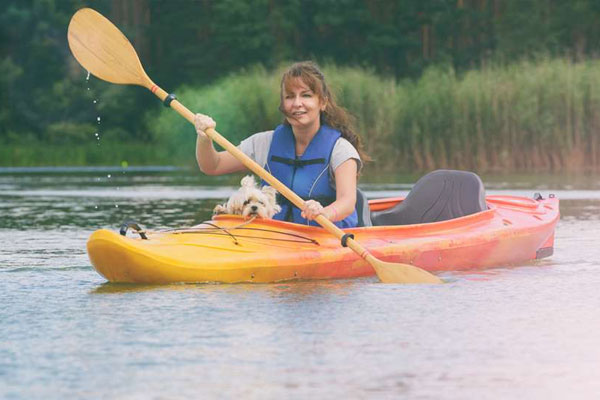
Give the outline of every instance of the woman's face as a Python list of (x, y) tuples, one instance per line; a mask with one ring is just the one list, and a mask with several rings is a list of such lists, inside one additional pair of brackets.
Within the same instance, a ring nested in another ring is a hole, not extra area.
[(318, 95), (314, 92), (299, 78), (295, 78), (289, 85), (285, 85), (282, 89), (282, 103), (284, 112), (287, 120), (293, 128), (300, 128), (317, 131), (320, 126), (320, 112), (325, 109), (326, 103), (322, 101)]

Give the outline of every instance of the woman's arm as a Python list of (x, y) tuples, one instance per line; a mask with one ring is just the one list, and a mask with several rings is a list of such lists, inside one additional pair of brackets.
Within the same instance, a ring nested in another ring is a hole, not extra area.
[(247, 169), (242, 163), (227, 151), (217, 152), (214, 147), (211, 139), (204, 132), (206, 129), (215, 128), (216, 124), (210, 117), (200, 114), (196, 114), (195, 119), (195, 125), (197, 134), (196, 151), (196, 157), (198, 165), (201, 171), (208, 175), (219, 175), (241, 171)]

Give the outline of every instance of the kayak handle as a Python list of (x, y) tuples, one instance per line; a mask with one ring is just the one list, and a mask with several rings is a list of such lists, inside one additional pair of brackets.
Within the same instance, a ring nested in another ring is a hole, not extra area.
[(130, 228), (134, 229), (139, 235), (140, 235), (141, 239), (147, 240), (148, 239), (146, 235), (145, 230), (141, 228), (139, 224), (132, 220), (127, 220), (121, 225), (119, 233), (123, 236), (126, 236), (127, 230)]

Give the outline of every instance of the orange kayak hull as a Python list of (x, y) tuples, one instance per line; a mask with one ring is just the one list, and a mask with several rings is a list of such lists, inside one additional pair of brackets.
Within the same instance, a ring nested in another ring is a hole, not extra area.
[[(231, 283), (244, 282), (275, 282), (297, 280), (348, 278), (375, 275), (373, 268), (350, 249), (342, 246), (338, 240), (322, 228), (295, 224), (279, 221), (258, 219), (248, 222), (237, 216), (224, 215), (191, 228), (157, 232), (147, 232), (147, 240), (131, 232), (128, 237), (109, 230), (98, 230), (91, 235), (87, 244), (88, 255), (94, 268), (109, 281), (154, 284), (179, 282), (186, 283), (215, 282)], [(487, 196), (488, 210), (467, 216), (440, 222), (412, 225), (363, 227), (345, 230), (376, 257), (384, 261), (412, 264), (433, 273), (479, 269), (511, 265), (552, 255), (555, 228), (559, 218), (559, 200), (553, 197), (540, 200), (510, 196)], [(380, 210), (396, 205), (403, 198), (369, 200), (371, 210)]]

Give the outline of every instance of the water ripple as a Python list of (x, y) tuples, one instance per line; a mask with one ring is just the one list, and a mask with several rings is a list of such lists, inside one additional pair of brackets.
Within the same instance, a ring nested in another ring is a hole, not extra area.
[[(124, 219), (136, 219), (153, 228), (189, 226), (209, 217), (215, 202), (235, 188), (235, 182), (221, 182), (217, 197), (203, 193), (213, 189), (197, 187), (187, 177), (134, 175), (95, 182), (88, 176), (33, 175), (26, 173), (0, 175), (0, 205), (0, 399), (135, 398), (294, 398), (531, 399), (594, 398), (600, 391), (600, 374), (597, 367), (600, 356), (598, 288), (600, 284), (600, 253), (596, 238), (600, 237), (600, 197), (595, 190), (559, 190), (562, 217), (556, 233), (554, 255), (549, 259), (494, 269), (443, 274), (446, 284), (434, 286), (380, 284), (375, 277), (347, 280), (252, 285), (248, 284), (134, 285), (108, 283), (91, 268), (85, 249), (87, 238), (97, 227), (116, 229)], [(396, 194), (408, 187), (381, 185), (367, 186), (369, 195)], [(517, 188), (530, 195), (539, 189), (532, 185)], [(516, 193), (498, 183), (494, 190)]]

